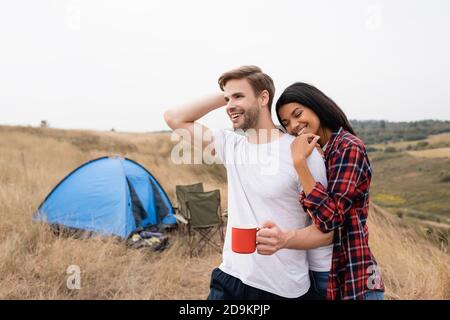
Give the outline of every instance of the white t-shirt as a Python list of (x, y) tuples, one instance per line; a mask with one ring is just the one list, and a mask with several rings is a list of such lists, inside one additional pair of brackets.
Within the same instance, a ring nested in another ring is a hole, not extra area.
[[(313, 271), (326, 272), (330, 271), (331, 267), (332, 260), (333, 244), (328, 245), (314, 249), (307, 250), (307, 255), (309, 263), (309, 269)], [(326, 173), (324, 178), (322, 174), (317, 179), (315, 176), (315, 180), (320, 182), (327, 189), (328, 182), (326, 178)], [(312, 221), (308, 214), (308, 223), (311, 225)], [(325, 152), (326, 145), (322, 148)]]
[[(224, 272), (239, 279), (247, 285), (288, 298), (295, 298), (303, 295), (308, 291), (310, 284), (308, 270), (307, 252), (303, 250), (282, 249), (269, 256), (257, 254), (238, 254), (231, 251), (231, 228), (235, 225), (259, 225), (266, 220), (272, 220), (282, 229), (299, 229), (308, 225), (308, 218), (299, 202), (299, 194), (301, 190), (291, 157), (290, 145), (294, 138), (286, 134), (271, 143), (263, 144), (253, 144), (248, 142), (246, 137), (227, 130), (213, 130), (215, 153), (227, 169), (228, 187), (228, 220), (223, 253), (223, 260), (219, 268)], [(315, 149), (312, 154), (307, 160), (308, 164), (315, 179), (326, 183), (326, 173), (323, 159)]]

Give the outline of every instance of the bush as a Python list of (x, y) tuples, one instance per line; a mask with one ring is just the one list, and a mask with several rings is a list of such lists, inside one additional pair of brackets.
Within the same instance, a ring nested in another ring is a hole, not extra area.
[(416, 150), (424, 149), (429, 146), (429, 143), (426, 141), (421, 141), (417, 143), (415, 147), (415, 151)]
[(386, 147), (384, 150), (385, 153), (392, 153), (397, 152), (397, 149), (395, 147), (389, 146), (390, 147)]
[(429, 136), (427, 134), (419, 133), (408, 133), (404, 135), (404, 140), (409, 141), (411, 141), (425, 139)]
[(366, 147), (366, 151), (369, 152), (376, 152), (380, 150), (376, 148), (371, 146), (367, 146), (369, 147)]

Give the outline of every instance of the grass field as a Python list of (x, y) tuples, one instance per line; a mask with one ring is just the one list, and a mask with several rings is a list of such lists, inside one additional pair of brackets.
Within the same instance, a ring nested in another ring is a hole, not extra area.
[(408, 151), (408, 155), (409, 154), (416, 157), (423, 158), (450, 158), (450, 148), (438, 148), (434, 149), (423, 150), (413, 151)]
[(426, 139), (410, 141), (406, 141), (394, 142), (379, 144), (373, 144), (372, 146), (378, 149), (384, 150), (388, 146), (390, 146), (400, 150), (405, 150), (409, 145), (414, 146), (421, 142), (427, 142), (431, 146), (435, 148), (446, 147), (450, 146), (450, 132), (444, 133), (430, 136)]
[(395, 155), (390, 155), (387, 157), (381, 157), (373, 156), (372, 161), (373, 172), (372, 193), (372, 199), (385, 207), (389, 207), (405, 209), (413, 209), (434, 215), (438, 215), (444, 219), (450, 218), (450, 183), (442, 181), (442, 178), (450, 168), (450, 158), (427, 158), (412, 156), (406, 153), (398, 153)]
[[(186, 237), (178, 232), (169, 233), (170, 247), (161, 253), (127, 248), (124, 244), (113, 239), (78, 239), (55, 236), (46, 225), (31, 222), (32, 214), (51, 189), (72, 170), (88, 160), (105, 155), (121, 154), (139, 162), (153, 173), (173, 201), (175, 185), (203, 181), (207, 190), (220, 188), (222, 196), (222, 206), (226, 208), (227, 190), (225, 169), (219, 165), (174, 165), (169, 158), (174, 142), (170, 142), (170, 134), (139, 134), (108, 132), (78, 131), (16, 127), (0, 127), (0, 299), (204, 299), (209, 291), (210, 271), (221, 262), (221, 255), (209, 249), (191, 258), (187, 253)], [(428, 240), (424, 234), (412, 227), (403, 219), (388, 213), (381, 206), (372, 205), (369, 220), (370, 244), (380, 266), (386, 288), (386, 297), (390, 299), (450, 299), (450, 258), (445, 248), (440, 248)], [(81, 268), (81, 290), (69, 290), (66, 285), (68, 277), (67, 268), (75, 264)], [(379, 183), (377, 187), (387, 195), (393, 194), (406, 201), (398, 207), (409, 205), (409, 196), (405, 193), (391, 193), (392, 188), (383, 189), (383, 185)], [(406, 161), (417, 161), (415, 157), (405, 155), (402, 161), (393, 162), (395, 172), (402, 170), (400, 165)], [(379, 165), (388, 166), (389, 162), (376, 164), (375, 176), (387, 177)], [(420, 185), (423, 176), (412, 176), (408, 183)], [(425, 171), (432, 168), (421, 165)], [(442, 197), (448, 196), (444, 189)], [(431, 180), (437, 177), (429, 175)]]
[[(431, 236), (436, 240), (447, 244), (450, 236), (450, 147), (440, 147), (450, 145), (450, 133), (434, 135), (426, 139), (417, 141), (397, 142), (370, 146), (381, 150), (392, 146), (391, 152), (378, 151), (369, 153), (374, 173), (372, 184), (372, 200), (394, 214), (411, 223), (410, 225), (417, 228)], [(408, 150), (408, 146), (424, 145), (425, 141), (427, 145), (425, 150)]]

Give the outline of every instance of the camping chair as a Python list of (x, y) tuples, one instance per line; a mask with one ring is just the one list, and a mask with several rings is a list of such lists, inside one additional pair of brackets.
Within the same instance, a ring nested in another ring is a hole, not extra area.
[[(193, 253), (197, 246), (199, 252), (208, 244), (221, 252), (224, 240), (222, 219), (220, 216), (221, 211), (220, 202), (220, 191), (219, 189), (207, 192), (190, 192), (186, 193), (186, 199), (187, 209), (189, 217), (188, 226), (190, 254), (191, 258)], [(221, 243), (217, 244), (213, 238), (217, 233), (218, 231)], [(195, 242), (195, 235), (200, 235), (200, 239)]]
[(188, 223), (190, 218), (188, 210), (186, 204), (186, 199), (187, 201), (186, 194), (189, 192), (203, 192), (203, 183), (195, 183), (197, 184), (185, 185), (176, 185), (176, 192), (177, 202), (175, 218), (176, 218), (181, 230), (186, 229), (184, 228)]

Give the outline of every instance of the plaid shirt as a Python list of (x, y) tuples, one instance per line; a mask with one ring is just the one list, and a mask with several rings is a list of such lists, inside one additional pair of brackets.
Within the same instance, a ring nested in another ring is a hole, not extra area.
[(321, 183), (317, 182), (311, 193), (307, 197), (303, 191), (300, 196), (300, 201), (305, 210), (309, 212), (316, 226), (323, 232), (329, 232), (334, 230), (332, 264), (328, 280), (327, 299), (363, 299), (364, 293), (370, 290), (377, 290), (384, 291), (384, 286), (374, 257), (369, 249), (367, 221), (369, 204), (369, 189), (372, 172), (363, 142), (358, 138), (341, 128), (333, 133), (326, 147), (324, 154), (327, 169), (328, 183), (328, 189), (325, 189)]

